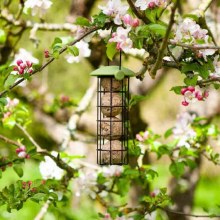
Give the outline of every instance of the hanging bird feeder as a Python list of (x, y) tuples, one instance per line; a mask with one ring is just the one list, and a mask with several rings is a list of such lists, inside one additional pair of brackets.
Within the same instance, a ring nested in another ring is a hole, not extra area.
[(126, 68), (117, 66), (103, 66), (96, 70), (91, 73), (91, 76), (97, 76), (97, 163), (101, 165), (123, 165), (128, 163), (128, 151), (129, 129), (129, 113), (128, 109), (129, 97), (129, 78), (134, 76), (134, 72)]

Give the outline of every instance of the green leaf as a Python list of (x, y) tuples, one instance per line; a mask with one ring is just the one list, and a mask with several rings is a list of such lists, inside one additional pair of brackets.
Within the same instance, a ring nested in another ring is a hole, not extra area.
[(152, 9), (147, 9), (145, 12), (146, 17), (153, 23), (156, 23), (157, 11), (158, 10)]
[(170, 166), (169, 165), (169, 169), (172, 175), (178, 178), (183, 175), (184, 171), (184, 162), (174, 162), (176, 161), (172, 162)]
[(87, 27), (91, 26), (90, 22), (87, 18), (83, 17), (77, 17), (77, 18), (75, 22), (76, 25), (85, 26)]
[(75, 56), (78, 56), (79, 54), (79, 49), (75, 46), (68, 46), (67, 48), (69, 53)]
[(62, 39), (57, 37), (56, 37), (53, 42), (52, 44), (52, 48), (57, 44), (62, 44)]
[(12, 85), (16, 82), (15, 81), (21, 76), (10, 74), (7, 78), (4, 83), (4, 88), (7, 89)]
[(107, 47), (106, 53), (109, 60), (110, 58), (111, 62), (113, 58), (118, 51), (116, 48), (116, 43), (114, 42), (110, 42), (112, 43), (108, 43), (106, 47)]
[(31, 199), (36, 202), (42, 201), (46, 199), (45, 198), (47, 195), (43, 193), (38, 193), (34, 195)]
[(198, 78), (197, 74), (196, 76), (195, 74), (193, 77), (188, 77), (184, 79), (184, 83), (188, 86), (196, 86)]
[(52, 55), (55, 59), (58, 59), (60, 54), (59, 55), (59, 51), (54, 51)]
[(185, 87), (183, 86), (175, 86), (177, 87), (173, 87), (169, 90), (171, 91), (175, 91), (174, 92), (179, 95), (181, 94), (181, 89)]
[(4, 106), (7, 105), (7, 99), (5, 98), (0, 98), (0, 106)]
[(159, 36), (163, 37), (165, 36), (167, 27), (165, 25), (157, 24), (149, 24), (148, 26), (150, 31), (154, 33), (155, 35), (159, 35)]
[(104, 27), (104, 26), (106, 22), (106, 21), (109, 17), (102, 12), (100, 14), (93, 16), (93, 25), (100, 27)]
[(167, 138), (173, 134), (173, 128), (168, 129), (165, 133), (164, 136), (166, 138)]
[(0, 29), (0, 44), (4, 44), (5, 43), (7, 38), (6, 34), (4, 30)]
[(21, 166), (22, 165), (17, 165), (13, 166), (14, 171), (16, 172), (19, 177), (22, 177), (23, 175), (23, 170)]

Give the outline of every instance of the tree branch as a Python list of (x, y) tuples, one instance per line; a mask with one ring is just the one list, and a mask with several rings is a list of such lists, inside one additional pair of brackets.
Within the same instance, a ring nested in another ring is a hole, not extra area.
[(130, 7), (136, 16), (140, 19), (146, 24), (151, 23), (149, 21), (143, 13), (136, 8), (132, 0), (127, 0), (128, 3)]
[(4, 141), (6, 143), (14, 145), (20, 148), (20, 147), (24, 146), (18, 142), (17, 142), (6, 137), (0, 134), (0, 139)]
[(6, 21), (6, 22), (15, 26), (20, 27), (27, 29), (32, 29), (34, 28), (38, 30), (56, 31), (69, 31), (74, 32), (77, 30), (77, 26), (70, 23), (59, 24), (47, 23), (37, 23), (30, 21), (19, 20), (15, 19), (13, 15), (11, 14), (6, 10), (2, 10), (2, 12), (0, 15), (0, 19), (2, 19)]
[[(67, 50), (68, 46), (72, 46), (81, 40), (85, 37), (94, 32), (98, 30), (99, 29), (101, 28), (98, 27), (93, 27), (80, 37), (67, 45), (60, 50), (59, 53), (60, 54), (61, 54)], [(12, 85), (10, 86), (8, 90), (3, 90), (5, 91), (0, 92), (0, 97), (1, 97), (6, 94), (6, 93), (14, 88), (22, 82), (25, 81), (25, 78), (22, 78), (16, 82)], [(33, 73), (29, 75), (32, 76), (37, 73), (42, 71), (43, 70), (51, 63), (56, 59), (54, 58), (52, 58), (44, 64), (38, 69), (33, 71)]]
[(170, 40), (168, 44), (176, 46), (180, 46), (181, 47), (190, 49), (195, 50), (209, 49), (213, 49), (220, 50), (220, 46), (208, 45), (205, 46), (193, 45), (181, 43), (176, 43), (171, 41)]
[(162, 44), (158, 52), (158, 56), (157, 57), (156, 62), (153, 66), (149, 73), (152, 78), (154, 79), (156, 75), (157, 70), (161, 67), (162, 62), (165, 50), (167, 46), (169, 38), (170, 33), (173, 25), (175, 21), (174, 20), (175, 13), (178, 5), (179, 4), (179, 0), (176, 0), (173, 7), (172, 8), (169, 24), (167, 28), (166, 33), (163, 40)]
[(74, 136), (74, 133), (77, 127), (77, 125), (79, 121), (81, 116), (87, 109), (90, 104), (95, 93), (97, 88), (96, 83), (92, 83), (92, 84), (88, 89), (81, 100), (77, 108), (74, 113), (70, 118), (67, 125), (67, 133), (65, 138), (63, 139), (61, 147), (63, 148), (61, 149), (66, 149), (71, 139), (71, 136)]

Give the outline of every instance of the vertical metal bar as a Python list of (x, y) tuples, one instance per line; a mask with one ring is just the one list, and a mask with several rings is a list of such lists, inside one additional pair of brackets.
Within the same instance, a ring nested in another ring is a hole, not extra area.
[(99, 132), (99, 113), (100, 109), (99, 104), (99, 77), (97, 77), (97, 145), (96, 149), (97, 153), (97, 164), (99, 164), (99, 137), (100, 139)]
[(110, 87), (109, 91), (110, 99), (110, 153), (109, 151), (110, 155), (110, 165), (112, 165), (112, 114), (113, 108), (112, 103), (113, 105), (112, 100), (113, 96), (112, 87), (112, 81), (113, 77), (111, 75), (110, 80)]

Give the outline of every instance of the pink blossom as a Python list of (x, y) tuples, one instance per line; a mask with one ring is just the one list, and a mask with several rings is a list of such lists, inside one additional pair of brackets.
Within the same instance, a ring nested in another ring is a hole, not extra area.
[(114, 22), (116, 25), (120, 25), (122, 24), (122, 20), (123, 16), (127, 13), (128, 7), (129, 9), (128, 5), (123, 4), (122, 5), (121, 0), (109, 0), (106, 6), (99, 6), (99, 7), (102, 11), (105, 14), (112, 17)]
[(136, 139), (141, 142), (143, 142), (148, 138), (149, 134), (149, 132), (147, 131), (143, 132), (145, 133), (136, 134)]
[(118, 27), (115, 33), (112, 34), (112, 38), (108, 41), (111, 42), (116, 42), (117, 44), (117, 49), (120, 50), (125, 51), (123, 52), (128, 53), (130, 49), (131, 49), (133, 44), (131, 39), (128, 36), (130, 29), (131, 28), (126, 28), (126, 29), (122, 27)]

